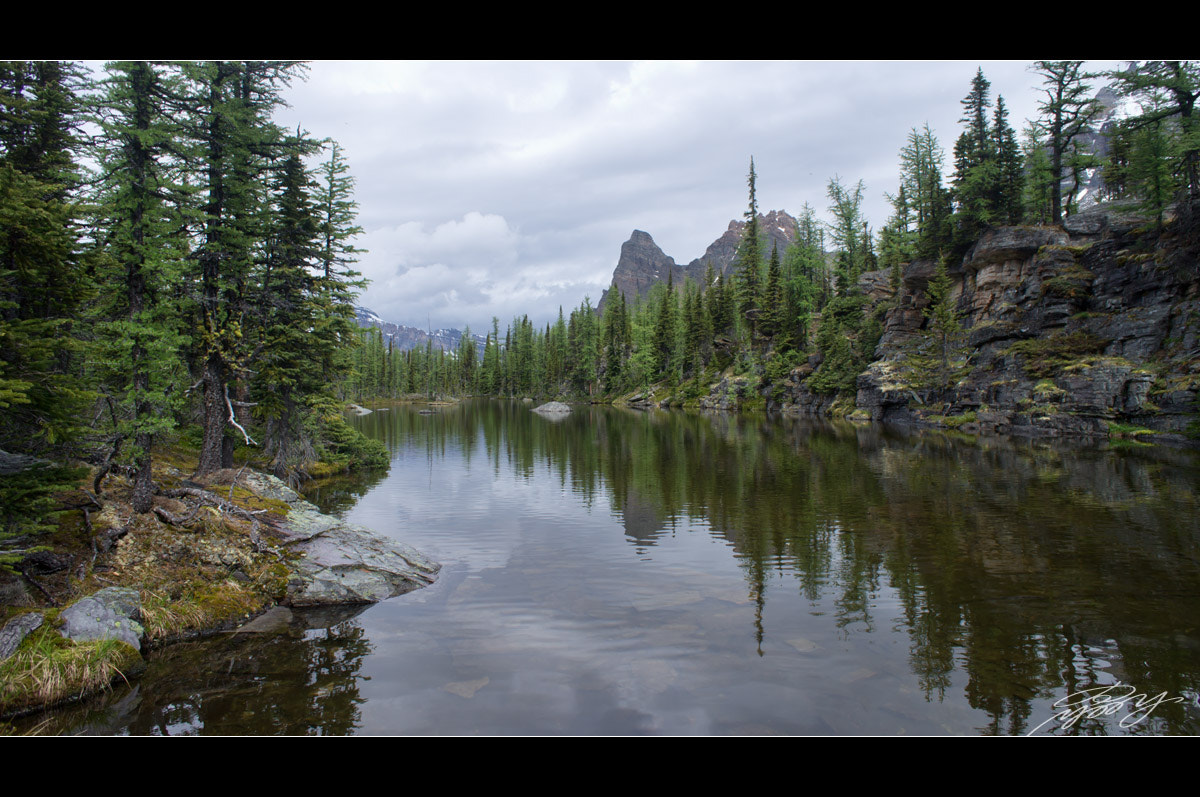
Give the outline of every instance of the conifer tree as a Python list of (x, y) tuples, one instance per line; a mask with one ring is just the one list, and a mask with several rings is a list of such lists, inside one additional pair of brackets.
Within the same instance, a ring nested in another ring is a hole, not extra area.
[(175, 287), (182, 277), (186, 245), (180, 234), (187, 224), (179, 208), (186, 206), (186, 193), (178, 181), (181, 154), (177, 149), (180, 133), (172, 105), (180, 90), (168, 72), (144, 61), (111, 64), (98, 104), (97, 121), (102, 132), (100, 139), (101, 188), (96, 240), (103, 248), (96, 261), (101, 292), (96, 310), (101, 315), (97, 330), (103, 388), (120, 406), (114, 447), (127, 438), (134, 471), (133, 508), (140, 513), (151, 510), (151, 449), (156, 435), (172, 429), (186, 374), (181, 372), (181, 349), (186, 339), (179, 327), (180, 306)]
[[(289, 478), (301, 466), (315, 457), (315, 443), (308, 410), (312, 400), (326, 391), (327, 383), (319, 364), (328, 359), (317, 325), (330, 311), (316, 287), (318, 277), (315, 272), (321, 253), (319, 243), (320, 225), (311, 203), (309, 180), (298, 150), (285, 159), (278, 181), (274, 233), (262, 277), (255, 326), (261, 329), (254, 365), (254, 391), (256, 414), (266, 425), (263, 446), (273, 471), (282, 478)], [(381, 343), (379, 353), (376, 395), (383, 394), (386, 377)], [(299, 150), (304, 142), (294, 141), (290, 145)]]
[(1043, 79), (1045, 98), (1038, 106), (1042, 116), (1034, 123), (1046, 134), (1050, 157), (1050, 205), (1052, 223), (1061, 225), (1063, 208), (1061, 183), (1069, 155), (1078, 136), (1087, 131), (1102, 108), (1091, 95), (1089, 80), (1093, 76), (1083, 71), (1083, 61), (1037, 61), (1032, 70)]
[(827, 195), (831, 202), (829, 209), (834, 218), (834, 223), (829, 227), (834, 246), (838, 249), (836, 264), (837, 284), (839, 292), (846, 292), (855, 285), (860, 274), (866, 271), (873, 255), (870, 251), (865, 221), (862, 216), (862, 205), (865, 189), (864, 183), (860, 180), (851, 190), (841, 184), (840, 177), (836, 176), (828, 182)]
[(951, 213), (951, 202), (950, 193), (942, 184), (942, 164), (944, 152), (927, 122), (922, 130), (911, 129), (906, 145), (901, 149), (901, 183), (907, 190), (907, 200), (914, 210), (917, 236), (917, 255), (929, 258), (949, 244), (950, 238), (948, 229)]
[(79, 474), (58, 464), (75, 453), (90, 392), (81, 374), (81, 347), (75, 321), (92, 288), (79, 255), (76, 230), (79, 214), (71, 196), (78, 183), (74, 163), (74, 130), (79, 121), (77, 72), (71, 65), (57, 62), (1, 62), (0, 67), (0, 467), (5, 474), (0, 484), (0, 536), (47, 529), (46, 517), (55, 507), (50, 495)]
[(654, 365), (656, 378), (661, 378), (667, 375), (673, 365), (676, 334), (676, 300), (673, 283), (673, 274), (668, 272), (668, 280), (664, 291), (660, 294), (654, 332)]
[(994, 198), (999, 178), (994, 134), (987, 118), (990, 105), (990, 83), (979, 69), (972, 83), (972, 89), (961, 102), (964, 114), (960, 121), (967, 127), (956, 142), (954, 152), (955, 161), (954, 194), (956, 208), (954, 245), (961, 250), (973, 243), (982, 231), (997, 220)]
[[(202, 232), (195, 258), (200, 295), (195, 342), (196, 367), (203, 393), (203, 438), (197, 472), (201, 475), (232, 464), (233, 441), (225, 436), (229, 425), (240, 426), (234, 405), (248, 371), (250, 309), (248, 305), (258, 242), (263, 240), (266, 205), (263, 187), (268, 154), (277, 150), (283, 135), (268, 117), (282, 102), (280, 91), (301, 71), (298, 64), (279, 62), (210, 62), (188, 66), (187, 73), (193, 87), (193, 137), (200, 148), (204, 166), (201, 176), (205, 198), (201, 208)], [(248, 443), (252, 440), (243, 427), (242, 435)]]
[(1004, 225), (1014, 225), (1020, 223), (1022, 216), (1021, 198), (1023, 186), (1022, 157), (1015, 133), (1008, 121), (1008, 112), (1002, 96), (998, 96), (994, 117), (993, 131), (995, 136), (996, 156), (996, 174), (994, 204), (996, 223)]
[(750, 341), (754, 341), (756, 320), (761, 301), (760, 273), (762, 258), (762, 250), (756, 193), (756, 176), (753, 158), (751, 158), (748, 178), (749, 200), (742, 237), (736, 256), (736, 268), (738, 291), (738, 308), (750, 332)]
[(315, 321), (314, 338), (320, 348), (313, 353), (319, 361), (326, 383), (335, 383), (346, 373), (348, 352), (357, 340), (354, 304), (356, 296), (367, 286), (367, 282), (353, 266), (364, 251), (354, 245), (353, 241), (363, 230), (357, 223), (357, 203), (353, 198), (355, 181), (351, 175), (341, 147), (336, 141), (329, 140), (324, 142), (329, 151), (329, 159), (323, 160), (317, 171), (317, 183), (313, 203), (319, 231), (319, 273), (314, 288), (321, 309)]
[[(1196, 103), (1200, 96), (1200, 61), (1153, 61), (1134, 65), (1129, 69), (1108, 74), (1124, 95), (1139, 98), (1143, 107), (1143, 112), (1126, 123), (1132, 130), (1168, 120), (1174, 125), (1172, 152), (1169, 156), (1171, 173), (1178, 176), (1180, 184), (1185, 187), (1187, 200), (1182, 207), (1184, 214), (1191, 214), (1200, 199), (1200, 114), (1196, 114)], [(1164, 126), (1158, 130), (1165, 135)], [(1155, 143), (1149, 139), (1144, 144)]]
[(774, 340), (784, 332), (786, 308), (784, 298), (784, 289), (781, 263), (776, 243), (772, 248), (772, 252), (769, 262), (763, 302), (764, 306), (764, 311), (762, 315), (762, 333), (764, 337)]
[(69, 196), (77, 181), (73, 164), (74, 139), (71, 131), (78, 122), (79, 110), (69, 65), (52, 62), (0, 64), (0, 410), (0, 449), (39, 456), (56, 454), (80, 434), (81, 410), (87, 395), (74, 371), (80, 346), (75, 325), (78, 310), (88, 296), (90, 286), (79, 257), (76, 234), (78, 211)]

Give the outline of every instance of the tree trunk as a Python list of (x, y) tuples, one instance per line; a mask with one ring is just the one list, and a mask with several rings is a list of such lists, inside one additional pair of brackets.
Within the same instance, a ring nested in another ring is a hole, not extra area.
[(225, 432), (228, 414), (224, 396), (224, 388), (220, 373), (220, 365), (215, 355), (211, 355), (205, 367), (204, 380), (204, 432), (199, 462), (196, 475), (204, 475), (220, 469), (224, 466), (224, 450)]

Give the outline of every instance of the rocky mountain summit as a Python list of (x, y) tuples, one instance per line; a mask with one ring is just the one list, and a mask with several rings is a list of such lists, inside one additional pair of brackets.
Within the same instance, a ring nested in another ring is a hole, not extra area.
[[(702, 284), (707, 268), (711, 265), (715, 274), (728, 274), (733, 270), (738, 248), (746, 225), (745, 221), (735, 220), (730, 222), (725, 232), (708, 246), (703, 254), (686, 265), (679, 265), (659, 248), (649, 233), (635, 229), (629, 240), (624, 243), (613, 275), (612, 287), (604, 292), (598, 305), (598, 312), (602, 312), (610, 291), (615, 287), (630, 303), (647, 295), (655, 283), (667, 281), (669, 274), (675, 284), (683, 285), (686, 278)], [(770, 253), (772, 246), (777, 246), (781, 256), (796, 237), (797, 220), (785, 211), (771, 211), (766, 214), (759, 214), (759, 224), (764, 236), (764, 251)]]

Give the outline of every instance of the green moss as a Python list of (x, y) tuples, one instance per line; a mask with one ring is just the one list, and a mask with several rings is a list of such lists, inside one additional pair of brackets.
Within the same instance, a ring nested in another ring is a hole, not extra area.
[(1033, 390), (1035, 397), (1039, 400), (1044, 402), (1054, 400), (1058, 400), (1066, 395), (1066, 391), (1059, 387), (1052, 381), (1048, 379), (1043, 379), (1036, 384)]
[(1031, 377), (1042, 378), (1049, 377), (1069, 366), (1079, 364), (1093, 358), (1101, 353), (1107, 345), (1108, 341), (1088, 332), (1077, 331), (1072, 333), (1019, 341), (1011, 345), (1004, 353), (1019, 356), (1022, 360), (1022, 367)]
[(1110, 421), (1108, 424), (1108, 430), (1111, 437), (1134, 438), (1141, 436), (1156, 435), (1156, 431), (1139, 426)]
[(142, 614), (146, 640), (157, 641), (227, 627), (238, 623), (266, 607), (286, 590), (287, 568), (281, 563), (275, 563), (256, 573), (257, 577), (250, 584), (231, 579), (215, 581), (196, 579), (166, 594), (143, 590)]
[(968, 411), (958, 415), (934, 415), (926, 416), (925, 420), (929, 422), (944, 426), (951, 429), (957, 429), (962, 426), (969, 423), (973, 423), (977, 421), (977, 414), (973, 411)]

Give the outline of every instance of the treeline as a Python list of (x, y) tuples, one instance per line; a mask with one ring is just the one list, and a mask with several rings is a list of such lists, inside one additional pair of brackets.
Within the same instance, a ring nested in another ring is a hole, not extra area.
[[(744, 233), (734, 264), (724, 273), (708, 272), (702, 284), (661, 284), (631, 304), (614, 288), (598, 319), (589, 301), (545, 329), (535, 329), (526, 317), (514, 319), (502, 337), (495, 321), (479, 366), (469, 340), (457, 353), (387, 353), (381, 342), (360, 351), (376, 358), (359, 369), (380, 376), (362, 391), (368, 395), (427, 393), (613, 398), (639, 391), (686, 405), (709, 392), (711, 384), (732, 365), (735, 374), (756, 376), (760, 390), (768, 390), (805, 359), (815, 365), (806, 383), (814, 393), (853, 392), (856, 378), (873, 359), (890, 302), (869, 305), (858, 284), (863, 273), (880, 272), (898, 293), (903, 265), (922, 258), (938, 265), (930, 284), (925, 335), (908, 360), (910, 380), (933, 389), (954, 377), (955, 338), (961, 330), (949, 298), (948, 270), (989, 227), (1022, 224), (1057, 224), (1074, 211), (1085, 174), (1102, 169), (1106, 199), (1133, 199), (1160, 224), (1173, 201), (1189, 219), (1200, 198), (1197, 170), (1200, 135), (1193, 109), (1200, 92), (1200, 65), (1194, 62), (1150, 62), (1112, 73), (1088, 74), (1080, 61), (1038, 61), (1030, 71), (1042, 80), (1039, 114), (1018, 138), (1002, 96), (993, 101), (990, 83), (979, 69), (961, 103), (963, 127), (953, 147), (952, 172), (944, 176), (945, 151), (930, 126), (914, 127), (900, 151), (898, 188), (889, 198), (894, 212), (881, 229), (874, 233), (862, 211), (866, 186), (833, 178), (827, 183), (828, 222), (806, 203), (799, 217), (793, 244), (784, 251), (767, 251), (759, 228), (755, 166), (751, 160)], [(1089, 148), (1102, 107), (1093, 97), (1101, 79), (1139, 108), (1108, 131), (1110, 155), (1104, 160)]]
[(134, 508), (145, 513), (155, 488), (150, 471), (155, 442), (185, 434), (199, 447), (199, 474), (231, 466), (235, 445), (253, 443), (268, 468), (292, 476), (320, 455), (338, 457), (357, 444), (341, 425), (337, 388), (350, 373), (357, 335), (352, 300), (364, 283), (353, 269), (356, 207), (344, 154), (335, 142), (280, 128), (271, 119), (290, 83), (304, 76), (304, 66), (291, 62), (111, 63), (99, 77), (64, 62), (7, 62), (0, 64), (0, 443), (6, 475), (0, 486), (0, 534), (39, 526), (52, 490), (68, 475), (50, 466), (83, 460), (102, 467), (95, 486), (110, 468), (122, 467), (134, 478)]

